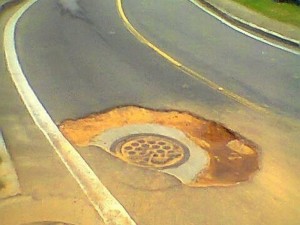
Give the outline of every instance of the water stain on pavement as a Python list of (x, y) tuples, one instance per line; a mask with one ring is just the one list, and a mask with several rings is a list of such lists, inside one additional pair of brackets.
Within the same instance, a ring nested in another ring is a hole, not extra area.
[(57, 3), (61, 10), (62, 15), (63, 14), (67, 13), (71, 16), (75, 18), (82, 19), (82, 20), (86, 20), (87, 19), (85, 15), (84, 11), (79, 5), (79, 1), (77, 0), (58, 0), (58, 2)]
[[(167, 127), (181, 131), (190, 140), (206, 152), (209, 157), (209, 161), (203, 170), (199, 171), (190, 182), (185, 182), (186, 185), (194, 187), (221, 186), (227, 186), (240, 183), (244, 181), (248, 181), (259, 168), (259, 157), (258, 148), (256, 144), (219, 123), (199, 117), (188, 112), (184, 112), (172, 110), (155, 110), (134, 106), (128, 106), (111, 109), (105, 112), (92, 114), (86, 117), (75, 120), (65, 120), (59, 127), (60, 130), (71, 143), (78, 146), (89, 146), (96, 137), (108, 131), (124, 127), (145, 124), (150, 124)], [(165, 141), (156, 140), (156, 136), (149, 138), (146, 134), (145, 138), (139, 138), (125, 137), (125, 141), (117, 145), (117, 152), (110, 149), (103, 149), (118, 158), (130, 164), (145, 167), (143, 164), (136, 163), (140, 154), (142, 159), (151, 160), (152, 164), (162, 164), (166, 162), (176, 161), (175, 145), (178, 149), (179, 162), (185, 152), (180, 148), (178, 144), (166, 139)], [(174, 157), (170, 159), (166, 159), (164, 150)], [(125, 157), (120, 157), (120, 151), (124, 153)], [(153, 141), (159, 143), (151, 145)], [(150, 169), (157, 169), (155, 166)]]
[(60, 11), (60, 14), (63, 15), (68, 15), (71, 17), (69, 18), (77, 19), (82, 21), (92, 29), (104, 42), (107, 42), (105, 38), (103, 36), (101, 32), (101, 28), (96, 26), (87, 14), (86, 10), (82, 7), (80, 5), (80, 1), (78, 0), (58, 0), (57, 2), (57, 6)]

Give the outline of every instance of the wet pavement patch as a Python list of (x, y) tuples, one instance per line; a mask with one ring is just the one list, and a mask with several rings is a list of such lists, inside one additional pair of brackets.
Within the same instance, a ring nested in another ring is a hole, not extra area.
[(86, 117), (75, 120), (66, 120), (59, 127), (61, 131), (72, 144), (79, 146), (97, 146), (123, 161), (136, 166), (157, 170), (175, 176), (183, 183), (189, 186), (197, 187), (218, 186), (227, 186), (239, 183), (244, 181), (248, 181), (259, 168), (258, 157), (258, 147), (252, 142), (222, 125), (216, 122), (205, 119), (187, 112), (182, 112), (173, 110), (163, 111), (149, 109), (133, 106), (127, 106), (113, 109), (102, 113), (92, 114)]

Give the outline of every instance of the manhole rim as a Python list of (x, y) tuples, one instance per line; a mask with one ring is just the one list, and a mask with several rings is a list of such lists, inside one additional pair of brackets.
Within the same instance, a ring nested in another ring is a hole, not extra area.
[(130, 140), (144, 136), (151, 136), (164, 139), (179, 146), (183, 151), (183, 156), (180, 160), (175, 162), (174, 164), (157, 167), (149, 166), (136, 163), (130, 161), (126, 161), (130, 164), (145, 168), (153, 169), (158, 170), (163, 170), (172, 168), (176, 168), (180, 166), (188, 161), (190, 157), (190, 151), (188, 147), (183, 143), (176, 139), (172, 137), (160, 134), (154, 133), (135, 133), (133, 134), (129, 134), (120, 138), (119, 138), (112, 143), (109, 149), (113, 154), (116, 154), (118, 146), (121, 145), (121, 146), (128, 141), (127, 140), (127, 139), (131, 139)]

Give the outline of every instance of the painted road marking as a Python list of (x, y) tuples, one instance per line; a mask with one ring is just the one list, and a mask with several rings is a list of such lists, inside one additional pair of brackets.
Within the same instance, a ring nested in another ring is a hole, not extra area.
[[(300, 55), (300, 52), (271, 42), (265, 39), (254, 35), (238, 27), (224, 19), (223, 18), (204, 7), (196, 0), (188, 0), (192, 3), (205, 12), (210, 15), (214, 17), (218, 20), (222, 22), (222, 23), (239, 32), (258, 41), (262, 42), (271, 46), (282, 50), (296, 55)], [(236, 17), (231, 16), (231, 17), (240, 21), (244, 23), (246, 23), (246, 22)], [(258, 27), (257, 25), (252, 24), (249, 26)], [(266, 29), (262, 28), (259, 27), (259, 29), (263, 30), (267, 30)], [(279, 34), (275, 34), (278, 36), (284, 37)], [(291, 41), (296, 42), (296, 40), (292, 40), (291, 38)], [(268, 32), (272, 33), (271, 31)], [(276, 33), (274, 32), (273, 32), (274, 34)]]
[(136, 224), (123, 207), (113, 196), (101, 182), (92, 170), (68, 141), (66, 140), (50, 117), (47, 112), (38, 99), (28, 83), (23, 72), (19, 62), (16, 50), (15, 41), (14, 37), (16, 24), (19, 19), (28, 8), (39, 0), (29, 0), (11, 17), (5, 27), (4, 34), (4, 48), (8, 69), (11, 75), (13, 81), (23, 101), (35, 123), (43, 133), (50, 143), (64, 164), (75, 179), (95, 209), (107, 225), (132, 225)]
[(210, 80), (199, 73), (189, 68), (153, 44), (135, 29), (128, 19), (124, 11), (123, 6), (123, 0), (116, 0), (116, 4), (119, 15), (123, 22), (125, 26), (141, 43), (143, 43), (152, 49), (164, 58), (175, 66), (186, 74), (191, 76), (201, 81), (205, 84), (211, 88), (228, 97), (234, 100), (251, 109), (261, 112), (266, 113), (270, 113), (270, 111), (266, 108), (238, 95), (227, 89), (218, 85), (218, 84)]

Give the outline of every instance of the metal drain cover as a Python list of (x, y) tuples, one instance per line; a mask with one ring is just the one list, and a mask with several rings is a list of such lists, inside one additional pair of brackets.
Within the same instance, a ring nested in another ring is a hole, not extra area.
[(258, 146), (254, 143), (220, 124), (214, 121), (207, 120), (201, 117), (188, 112), (169, 110), (157, 110), (144, 108), (136, 106), (127, 106), (125, 107), (119, 107), (97, 114), (92, 114), (86, 117), (75, 120), (71, 119), (65, 121), (60, 125), (60, 129), (65, 136), (74, 144), (80, 146), (96, 146), (127, 163), (160, 171), (176, 177), (184, 184), (195, 187), (222, 186), (227, 186), (237, 184), (250, 179), (255, 171), (259, 170), (259, 159)]
[(148, 167), (160, 169), (175, 167), (180, 165), (187, 161), (190, 155), (187, 147), (178, 141), (172, 138), (161, 135), (155, 134), (133, 134), (119, 139), (112, 144), (110, 151), (112, 151), (115, 155), (132, 164), (144, 167)]

